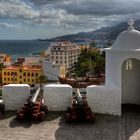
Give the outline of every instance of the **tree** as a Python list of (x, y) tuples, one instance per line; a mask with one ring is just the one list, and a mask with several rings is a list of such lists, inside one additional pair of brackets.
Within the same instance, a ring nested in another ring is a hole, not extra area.
[(47, 80), (47, 76), (43, 75), (39, 76), (39, 83), (46, 83), (48, 79)]
[(92, 74), (94, 73), (96, 75), (100, 74), (103, 70), (104, 72), (105, 66), (105, 59), (103, 55), (99, 53), (101, 52), (97, 49), (90, 48), (90, 49), (85, 48), (87, 49), (82, 49), (79, 57), (77, 62), (75, 63), (74, 72), (76, 75), (81, 77), (82, 75), (82, 77), (86, 75), (87, 73), (92, 72)]
[(97, 46), (95, 41), (93, 40), (92, 40), (89, 45), (91, 47), (96, 48)]

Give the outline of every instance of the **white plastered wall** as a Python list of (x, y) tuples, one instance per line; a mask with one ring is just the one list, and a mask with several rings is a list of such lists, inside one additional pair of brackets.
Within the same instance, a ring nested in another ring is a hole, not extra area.
[[(87, 89), (87, 96), (89, 104), (93, 112), (109, 114), (117, 115), (121, 115), (121, 104), (126, 103), (134, 103), (138, 104), (140, 101), (140, 94), (138, 94), (138, 91), (140, 91), (140, 85), (139, 87), (138, 83), (140, 83), (140, 80), (136, 80), (135, 83), (133, 83), (133, 87), (134, 89), (136, 85), (136, 89), (132, 90), (133, 92), (129, 92), (131, 91), (128, 85), (132, 83), (127, 81), (132, 80), (131, 79), (129, 76), (125, 75), (125, 76), (121, 73), (125, 74), (122, 71), (122, 65), (124, 61), (130, 58), (134, 58), (138, 60), (140, 60), (140, 52), (138, 52), (130, 51), (132, 52), (108, 50), (106, 52), (106, 78), (105, 85), (103, 86), (96, 86), (98, 85), (93, 86), (89, 86)], [(135, 72), (133, 72), (135, 78), (140, 79), (140, 65), (139, 67), (137, 63), (137, 67), (138, 67)], [(125, 77), (125, 79), (128, 83), (123, 82), (122, 79), (123, 76)], [(124, 92), (122, 87), (126, 87), (125, 88), (126, 91)], [(137, 85), (136, 82), (137, 82), (138, 82)]]
[(116, 86), (120, 88), (122, 87), (122, 66), (123, 62), (129, 58), (134, 58), (140, 60), (140, 52), (127, 52), (115, 51), (111, 50), (113, 51), (108, 50), (107, 52), (106, 50), (106, 79), (105, 84), (108, 85), (112, 85)]
[(91, 108), (93, 112), (105, 114), (117, 115), (121, 115), (121, 92), (119, 88), (112, 86), (101, 86), (93, 85), (88, 87), (87, 88), (87, 99), (88, 103)]
[(68, 107), (72, 106), (71, 105), (72, 95), (72, 87), (68, 85), (64, 84), (49, 84), (51, 85), (46, 85), (44, 88), (44, 94), (43, 92), (44, 97), (44, 101), (45, 105), (47, 105), (49, 111), (66, 111)]
[(127, 60), (124, 61), (122, 67), (122, 103), (125, 104), (123, 103), (128, 103), (140, 105), (140, 61), (136, 59), (132, 58), (134, 59), (131, 58), (132, 65), (132, 69), (128, 69), (127, 71), (126, 66), (126, 64)]
[[(107, 51), (106, 54), (106, 85), (113, 85), (119, 87), (121, 90), (122, 102), (120, 103), (124, 104), (122, 103), (140, 104), (140, 94), (138, 93), (140, 90), (140, 85), (137, 83), (140, 83), (140, 81), (138, 77), (140, 77), (140, 71), (139, 73), (140, 68), (139, 67), (139, 63), (137, 63), (133, 60), (140, 60), (140, 52), (138, 51), (125, 52), (113, 51)], [(125, 68), (126, 62), (124, 65), (124, 61), (125, 63), (127, 59), (130, 59), (131, 57), (133, 65), (133, 70), (129, 71), (126, 71)]]
[(18, 110), (23, 106), (27, 99), (30, 95), (30, 86), (26, 84), (8, 84), (10, 85), (6, 85), (2, 87), (2, 98), (5, 105), (5, 109), (8, 110)]

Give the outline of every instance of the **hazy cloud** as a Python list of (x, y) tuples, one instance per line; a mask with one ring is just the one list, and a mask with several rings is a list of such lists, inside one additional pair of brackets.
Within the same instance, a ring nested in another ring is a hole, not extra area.
[(12, 28), (16, 29), (15, 28), (17, 29), (21, 27), (21, 25), (17, 25), (6, 23), (0, 23), (0, 27), (5, 28), (9, 28), (14, 29)]
[[(140, 0), (84, 0), (0, 0), (0, 27), (5, 28), (15, 28), (21, 24), (29, 29), (34, 27), (34, 25), (40, 34), (44, 29), (48, 30), (54, 35), (56, 31), (58, 35), (59, 34), (72, 33), (82, 31), (89, 31), (94, 30), (103, 26), (109, 26), (120, 22), (125, 20), (125, 22), (128, 18), (132, 18), (136, 19), (139, 18), (140, 14), (139, 6), (140, 4)], [(5, 20), (10, 21), (10, 20), (15, 22), (16, 20), (17, 25), (14, 25), (11, 21), (10, 23), (6, 22), (5, 21)], [(49, 32), (48, 35), (50, 35)]]

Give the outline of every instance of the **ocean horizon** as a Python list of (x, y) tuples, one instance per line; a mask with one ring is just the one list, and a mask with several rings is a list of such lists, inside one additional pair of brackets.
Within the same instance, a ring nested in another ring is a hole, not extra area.
[[(42, 51), (48, 50), (47, 49), (52, 41), (47, 41), (31, 40), (0, 40), (0, 53), (4, 53), (10, 55), (11, 55), (14, 60), (19, 57), (31, 56), (32, 54), (36, 53), (40, 53)], [(80, 43), (79, 41), (78, 44), (83, 44), (83, 42)]]
[(12, 56), (28, 56), (34, 53), (38, 53), (42, 51), (47, 50), (48, 46), (50, 45), (50, 41), (46, 41), (30, 40), (0, 40), (0, 53), (4, 53), (8, 54)]

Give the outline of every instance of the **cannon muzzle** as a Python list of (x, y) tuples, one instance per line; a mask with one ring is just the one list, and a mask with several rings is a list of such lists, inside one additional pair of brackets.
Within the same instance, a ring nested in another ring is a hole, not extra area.
[(83, 99), (81, 93), (80, 95), (80, 90), (78, 89), (76, 89), (75, 93), (76, 91), (76, 98), (78, 105), (83, 105)]
[(31, 98), (29, 102), (30, 106), (31, 105), (35, 104), (38, 97), (40, 93), (40, 89), (41, 90), (39, 87)]

